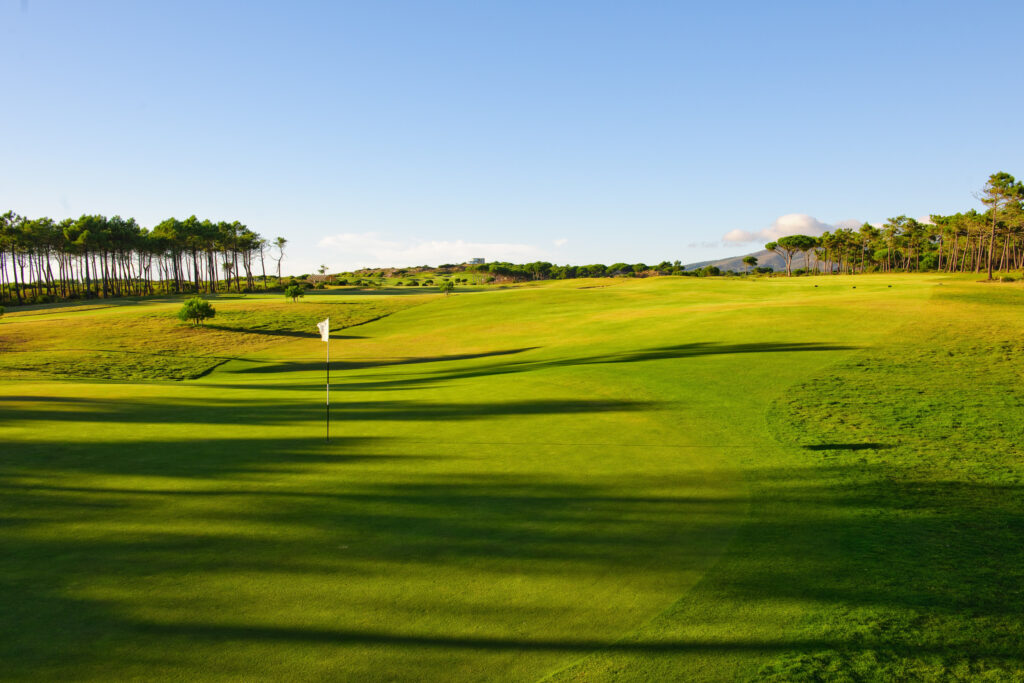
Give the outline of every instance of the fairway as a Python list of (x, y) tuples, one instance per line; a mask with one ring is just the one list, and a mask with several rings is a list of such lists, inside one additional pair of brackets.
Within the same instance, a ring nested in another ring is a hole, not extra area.
[[(1014, 679), (1024, 675), (1024, 419), (1024, 286), (937, 275), (865, 275), (786, 279), (634, 278), (571, 280), (438, 294), (313, 291), (294, 305), (277, 296), (213, 297), (218, 317), (197, 331), (174, 319), (180, 298), (9, 311), (0, 321), (0, 678), (84, 680), (722, 680)], [(324, 441), (324, 348), (314, 322), (331, 316), (332, 439)]]

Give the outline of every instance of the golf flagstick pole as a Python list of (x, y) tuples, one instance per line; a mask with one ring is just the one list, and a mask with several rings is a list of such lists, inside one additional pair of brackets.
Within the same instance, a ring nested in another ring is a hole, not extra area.
[(329, 337), (328, 336), (326, 351), (326, 433), (326, 440), (329, 441), (330, 437), (330, 405), (329, 401), (330, 379), (329, 348), (330, 349)]
[(329, 401), (330, 379), (329, 350), (329, 317), (323, 321), (319, 322), (317, 326), (321, 334), (321, 340), (327, 343), (326, 354), (326, 393), (325, 397), (326, 417), (326, 440), (329, 441), (330, 435), (330, 405)]

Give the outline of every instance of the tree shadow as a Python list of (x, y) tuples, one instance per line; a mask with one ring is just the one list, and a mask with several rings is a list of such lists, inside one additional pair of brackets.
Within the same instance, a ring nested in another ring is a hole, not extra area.
[[(235, 327), (206, 323), (206, 328), (229, 332), (271, 336), (298, 338), (316, 339), (320, 338), (320, 334), (316, 332), (301, 331), (281, 329), (270, 329), (255, 327)], [(331, 338), (336, 340), (365, 339), (365, 336), (355, 335), (345, 335), (337, 334), (332, 332)]]
[[(301, 400), (265, 400), (205, 399), (201, 407), (188, 400), (153, 401), (104, 399), (65, 399), (61, 397), (33, 397), (25, 406), (8, 405), (0, 416), (0, 424), (30, 426), (32, 422), (144, 424), (199, 425), (289, 425), (323, 422), (325, 415), (325, 404)], [(659, 408), (657, 402), (614, 399), (544, 399), (540, 400), (479, 401), (434, 403), (423, 401), (380, 400), (336, 403), (331, 406), (331, 417), (339, 421), (459, 421), (501, 416), (519, 416), (565, 414), (594, 414), (606, 412), (639, 412)]]
[[(613, 364), (689, 358), (714, 355), (832, 351), (853, 350), (857, 346), (821, 343), (779, 343), (723, 344), (711, 342), (703, 342), (608, 354), (602, 354), (569, 358), (531, 361), (527, 360), (498, 362), (451, 370), (425, 371), (415, 376), (380, 379), (373, 377), (350, 378), (340, 374), (335, 388), (346, 392), (408, 389), (458, 380), (535, 371), (549, 368), (599, 364)], [(534, 350), (540, 347), (525, 347), (483, 353), (376, 361), (331, 361), (331, 371), (340, 372), (396, 365), (425, 364), (455, 360), (471, 360), (512, 355)], [(264, 362), (257, 366), (222, 371), (224, 375), (267, 374), (323, 370), (325, 363), (304, 361), (298, 362)], [(309, 384), (306, 388), (313, 390), (320, 389), (323, 385)], [(289, 388), (301, 389), (302, 385), (289, 385)], [(265, 388), (280, 387), (280, 385), (266, 384)]]
[(498, 363), (451, 371), (441, 370), (419, 376), (394, 379), (361, 379), (346, 382), (340, 387), (346, 391), (375, 390), (409, 388), (456, 380), (535, 371), (549, 368), (656, 361), (718, 355), (852, 350), (858, 347), (844, 345), (817, 343), (781, 343), (723, 344), (710, 342), (687, 344), (653, 348), (644, 350), (561, 359), (534, 361), (514, 361), (506, 363)]
[[(327, 298), (339, 296), (399, 296), (432, 295), (441, 296), (436, 286), (429, 287), (395, 287), (365, 288), (347, 287), (340, 289), (306, 290), (304, 295), (308, 298)], [(460, 290), (459, 293), (470, 293), (478, 290)]]
[(771, 353), (851, 350), (858, 347), (848, 345), (813, 342), (766, 342), (735, 344), (726, 344), (715, 342), (698, 342), (686, 344), (674, 345), (634, 351), (585, 357), (554, 362), (555, 365), (574, 365), (639, 362), (644, 361), (722, 355), (757, 353)]
[[(163, 636), (198, 636), (217, 642), (317, 643), (335, 645), (388, 645), (406, 648), (439, 648), (446, 651), (507, 652), (523, 653), (552, 652), (567, 654), (621, 653), (640, 655), (694, 653), (698, 654), (742, 652), (783, 652), (795, 650), (825, 650), (835, 647), (835, 641), (827, 638), (778, 640), (738, 638), (725, 641), (685, 640), (672, 639), (642, 642), (593, 640), (569, 637), (560, 639), (512, 638), (477, 636), (446, 636), (364, 630), (297, 628), (235, 624), (222, 624), (205, 626), (143, 623), (137, 626), (138, 632)], [(888, 643), (882, 639), (864, 638), (853, 649), (865, 652), (882, 646), (904, 656), (949, 655), (950, 647), (944, 644), (924, 643), (914, 645)], [(1008, 648), (981, 647), (974, 650), (981, 656), (998, 659), (1016, 660), (1018, 655)]]
[(802, 446), (805, 450), (816, 451), (850, 451), (873, 450), (884, 450), (892, 448), (894, 446), (875, 442), (866, 442), (862, 443), (829, 443), (806, 445)]
[[(356, 361), (335, 360), (330, 362), (330, 368), (336, 371), (404, 365), (469, 360), (518, 354), (535, 349), (540, 347), (524, 347), (475, 353), (402, 358), (382, 360)], [(315, 361), (258, 361), (258, 365), (229, 370), (224, 374), (272, 374), (323, 370), (326, 363)]]
[[(203, 458), (216, 458), (216, 447), (189, 454), (190, 443), (149, 444), (161, 451), (144, 472), (159, 479), (138, 485), (66, 485), (55, 481), (91, 465), (78, 459), (57, 459), (35, 469), (32, 480), (4, 479), (4, 509), (13, 510), (21, 533), (8, 535), (0, 565), (0, 599), (8, 609), (0, 618), (0, 650), (21, 674), (45, 671), (44, 661), (59, 651), (86, 661), (111, 656), (99, 643), (128, 638), (155, 652), (175, 652), (182, 666), (195, 666), (180, 642), (246, 643), (245, 655), (278, 656), (297, 645), (353, 648), (350, 656), (372, 658), (385, 674), (389, 665), (371, 653), (386, 645), (391, 657), (420, 657), (423, 648), (443, 650), (453, 657), (485, 657), (488, 653), (529, 657), (547, 653), (717, 657), (739, 652), (757, 657), (786, 652), (839, 651), (911, 658), (928, 656), (1024, 666), (1017, 636), (1024, 626), (1024, 491), (1019, 487), (892, 476), (892, 469), (851, 465), (757, 470), (752, 474), (767, 490), (750, 515), (746, 501), (711, 487), (697, 496), (698, 476), (653, 474), (569, 481), (498, 473), (452, 476), (409, 471), (409, 477), (380, 483), (286, 476), (315, 453), (353, 467), (370, 466), (378, 456), (351, 460), (367, 444), (343, 439), (334, 454), (311, 443), (245, 443), (239, 451), (260, 451), (265, 461), (223, 450), (220, 461), (197, 473)], [(553, 575), (576, 577), (584, 585), (598, 575), (663, 576), (705, 565), (737, 528), (727, 572), (708, 581), (704, 604), (686, 619), (708, 621), (705, 637), (582, 635), (566, 613), (564, 626), (531, 627), (532, 614), (503, 599), (485, 608), (476, 594), (432, 605), (427, 594), (406, 594), (378, 604), (373, 595), (331, 595), (334, 600), (357, 599), (397, 615), (428, 608), (441, 619), (425, 629), (398, 618), (386, 624), (306, 613), (301, 603), (275, 623), (226, 614), (217, 602), (208, 606), (192, 601), (203, 582), (219, 576), (248, 575), (259, 581), (319, 579), (336, 591), (338, 577), (358, 581), (370, 571), (391, 574), (399, 585), (411, 567), (430, 567), (444, 577), (446, 569), (478, 565), (530, 581)], [(931, 619), (906, 629), (839, 628), (812, 635), (732, 636), (728, 614), (714, 612), (716, 596), (726, 605), (816, 604), (866, 610), (908, 610)], [(159, 519), (176, 512), (212, 524), (218, 533), (146, 526), (144, 533), (82, 534), (73, 530), (132, 520)], [(115, 581), (133, 596), (117, 601), (70, 598), (69, 584)], [(988, 629), (951, 631), (941, 640), (921, 634), (922, 623), (959, 624)], [(182, 587), (158, 598), (137, 591), (156, 578)], [(125, 473), (139, 474), (133, 456), (111, 446), (109, 455)], [(194, 487), (152, 486), (188, 470), (199, 477)], [(147, 603), (158, 600), (160, 618), (143, 616)], [(252, 478), (255, 472), (278, 474), (273, 483)], [(687, 493), (650, 495), (651, 486)], [(54, 534), (71, 513), (76, 524)], [(380, 441), (375, 446), (401, 449), (399, 442)], [(189, 467), (174, 462), (173, 452), (182, 453)]]

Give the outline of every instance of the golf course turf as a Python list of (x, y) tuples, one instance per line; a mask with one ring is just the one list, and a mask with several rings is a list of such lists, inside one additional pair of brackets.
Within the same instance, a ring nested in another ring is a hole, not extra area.
[[(326, 290), (293, 304), (276, 295), (210, 297), (218, 316), (196, 330), (174, 318), (181, 298), (81, 304), (8, 311), (0, 322), (0, 678), (84, 680), (166, 679), (537, 680), (1021, 680), (1024, 671), (1024, 286), (933, 275), (867, 275), (806, 278), (659, 278), (556, 281), (504, 289), (468, 288), (453, 295)], [(331, 317), (331, 441), (324, 441), (324, 348), (314, 322)]]

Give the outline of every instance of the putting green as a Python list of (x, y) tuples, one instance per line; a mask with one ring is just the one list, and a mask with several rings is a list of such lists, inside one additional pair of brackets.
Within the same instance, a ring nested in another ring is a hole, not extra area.
[[(790, 387), (811, 386), (829, 368), (883, 347), (932, 307), (938, 279), (923, 277), (802, 279), (745, 281), (682, 279), (579, 281), (411, 299), (392, 308), (379, 296), (382, 318), (337, 332), (332, 345), (332, 440), (324, 442), (323, 343), (312, 332), (232, 351), (217, 345), (217, 365), (201, 378), (187, 381), (79, 381), (20, 376), (0, 384), (3, 547), (0, 563), (0, 660), (9, 678), (123, 679), (128, 678), (294, 678), (523, 680), (545, 678), (734, 678), (755, 675), (765, 662), (806, 642), (806, 623), (829, 598), (777, 586), (822, 566), (785, 554), (770, 594), (758, 594), (748, 575), (770, 569), (773, 542), (784, 547), (797, 491), (805, 514), (828, 519), (850, 514), (850, 509), (807, 504), (808, 490), (832, 490), (820, 456), (778, 437)], [(174, 303), (62, 312), (66, 327), (115, 325), (126, 336), (139, 316), (172, 315)], [(370, 299), (331, 293), (308, 298), (291, 309), (359, 323), (354, 306)], [(17, 313), (0, 322), (0, 341), (32, 333)], [(946, 281), (947, 290), (968, 291), (973, 284)], [(247, 334), (241, 327), (208, 331), (218, 335)], [(132, 342), (144, 354), (147, 341), (141, 334)]]

